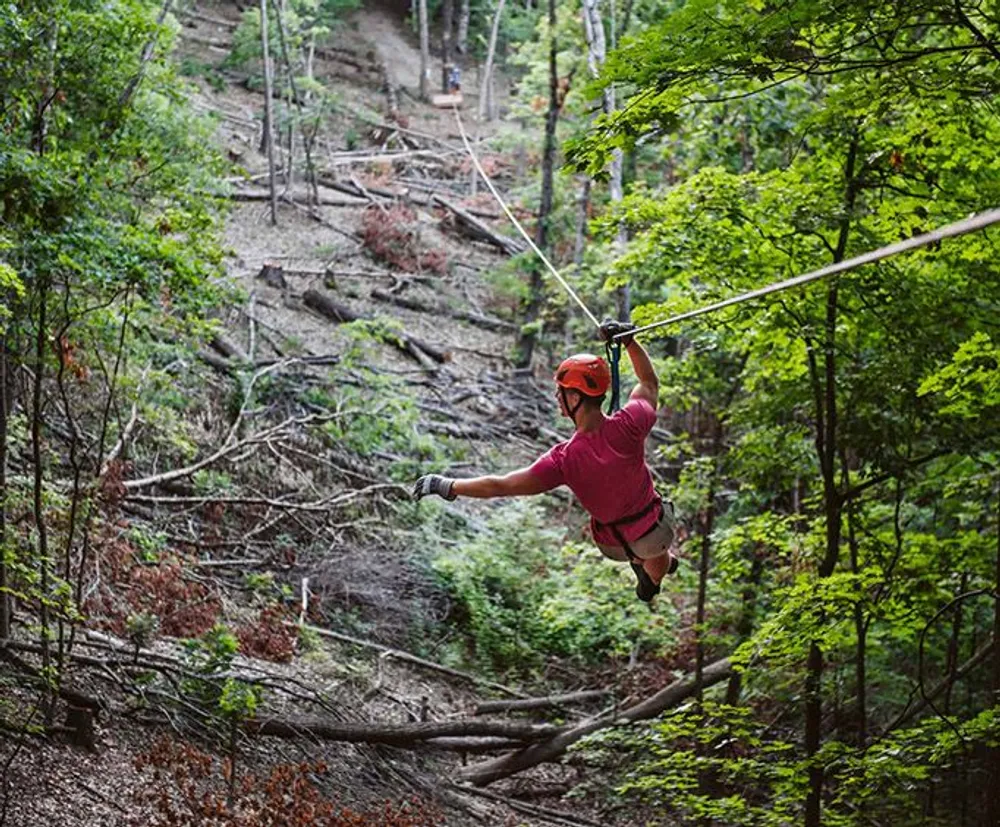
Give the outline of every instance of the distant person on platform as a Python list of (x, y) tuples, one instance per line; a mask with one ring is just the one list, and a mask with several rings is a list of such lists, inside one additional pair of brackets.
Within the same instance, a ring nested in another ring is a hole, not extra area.
[[(566, 484), (591, 516), (591, 536), (602, 553), (613, 560), (630, 563), (638, 581), (635, 594), (647, 603), (660, 591), (661, 578), (676, 571), (679, 559), (672, 553), (676, 529), (672, 502), (664, 503), (654, 488), (651, 472), (645, 461), (645, 441), (656, 420), (658, 380), (646, 351), (633, 337), (621, 338), (638, 380), (625, 407), (607, 417), (600, 408), (611, 381), (609, 366), (603, 358), (590, 354), (572, 355), (560, 364), (554, 377), (560, 412), (572, 420), (576, 428), (571, 438), (552, 447), (530, 466), (501, 476), (484, 476), (468, 479), (454, 479), (435, 474), (420, 476), (412, 493), (416, 500), (433, 493), (450, 501), (458, 497), (488, 498), (539, 494)], [(605, 321), (600, 332), (607, 339), (634, 329), (632, 324)]]

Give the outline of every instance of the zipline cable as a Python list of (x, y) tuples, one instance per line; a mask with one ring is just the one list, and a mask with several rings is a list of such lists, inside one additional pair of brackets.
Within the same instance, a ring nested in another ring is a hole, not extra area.
[(722, 309), (736, 304), (810, 282), (887, 258), (912, 249), (919, 248), (946, 238), (954, 237), (985, 228), (1000, 222), (1000, 209), (993, 209), (940, 228), (819, 269), (811, 272), (741, 294), (725, 300), (628, 331), (613, 337), (617, 340), (625, 336), (631, 336)]
[(597, 328), (602, 325), (564, 278), (558, 272), (534, 242), (505, 203), (481, 165), (471, 146), (466, 134), (457, 106), (453, 106), (454, 112), (462, 141), (477, 171), (485, 182), (487, 187), (507, 216), (531, 248), (538, 256), (548, 269), (570, 296), (580, 307)]

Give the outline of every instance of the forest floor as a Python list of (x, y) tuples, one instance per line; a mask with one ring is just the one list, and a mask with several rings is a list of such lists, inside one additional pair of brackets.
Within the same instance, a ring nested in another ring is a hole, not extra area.
[[(523, 382), (515, 395), (507, 391), (514, 327), (508, 322), (515, 300), (498, 289), (490, 274), (508, 257), (494, 245), (470, 238), (453, 212), (433, 196), (479, 214), (495, 232), (512, 236), (491, 198), (476, 190), (452, 113), (417, 101), (420, 62), (413, 32), (389, 9), (371, 5), (352, 14), (338, 36), (339, 55), (359, 69), (326, 55), (316, 58), (316, 78), (335, 88), (340, 105), (316, 143), (316, 162), (329, 186), (318, 187), (322, 205), (309, 213), (305, 182), (291, 183), (272, 227), (266, 195), (266, 157), (258, 152), (263, 96), (220, 67), (240, 14), (232, 3), (202, 2), (183, 22), (177, 60), (207, 67), (205, 76), (193, 76), (195, 109), (215, 117), (218, 145), (233, 158), (232, 203), (225, 229), (228, 273), (247, 302), (221, 311), (228, 337), (251, 358), (339, 359), (351, 345), (351, 336), (305, 301), (312, 290), (362, 318), (393, 318), (408, 337), (446, 355), (446, 363), (427, 365), (428, 356), (408, 354), (389, 344), (368, 345), (365, 361), (389, 377), (411, 377), (418, 403), (431, 428), (466, 446), (468, 459), (458, 471), (467, 475), (532, 459), (556, 440), (556, 405), (543, 383)], [(407, 557), (416, 536), (386, 526), (377, 508), (362, 508), (331, 536), (325, 558), (278, 567), (273, 573), (290, 588), (340, 608), (365, 630), (364, 640), (318, 638), (288, 664), (239, 657), (234, 667), (255, 673), (288, 691), (266, 709), (269, 716), (317, 709), (344, 722), (378, 724), (466, 720), (483, 696), (504, 696), (469, 679), (392, 655), (418, 618), (442, 612), (441, 598)], [(548, 763), (491, 786), (486, 794), (448, 781), (459, 766), (482, 759), (436, 750), (404, 749), (369, 743), (325, 743), (306, 737), (291, 740), (251, 738), (239, 756), (243, 774), (265, 777), (277, 763), (323, 762), (321, 787), (357, 812), (374, 811), (386, 800), (414, 796), (434, 802), (448, 825), (615, 824), (598, 802), (562, 798), (580, 778), (578, 769)], [(149, 797), (151, 755), (168, 747), (150, 747), (170, 731), (144, 720), (134, 709), (113, 703), (99, 722), (95, 751), (49, 744), (27, 750), (13, 766), (7, 823), (20, 827), (151, 824), (170, 808)], [(372, 258), (364, 233), (397, 220), (405, 222), (417, 250), (443, 256), (449, 266), (395, 266)], [(501, 182), (512, 173), (508, 161), (487, 140), (516, 126), (476, 122), (471, 70), (466, 76), (464, 117), (480, 156)], [(355, 469), (356, 487), (386, 487), (385, 495), (405, 496), (405, 487), (391, 485), (375, 467)], [(237, 619), (253, 608), (255, 596), (235, 586), (225, 592), (226, 615)], [(144, 649), (145, 658), (182, 658), (180, 642), (162, 637)], [(116, 652), (117, 641), (96, 634), (84, 643), (102, 657)], [(463, 519), (479, 520), (492, 506), (467, 503), (453, 510)], [(567, 500), (563, 517), (583, 531), (585, 515)], [(379, 67), (400, 93), (391, 113)], [(111, 688), (93, 675), (84, 688), (113, 695)], [(566, 715), (570, 723), (600, 709), (592, 704)], [(314, 702), (319, 693), (329, 706), (297, 701), (293, 686)], [(439, 75), (440, 63), (432, 60), (432, 83)]]

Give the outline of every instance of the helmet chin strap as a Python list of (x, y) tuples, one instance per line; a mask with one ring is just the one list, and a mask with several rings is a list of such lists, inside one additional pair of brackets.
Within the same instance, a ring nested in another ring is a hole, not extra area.
[(567, 391), (565, 387), (560, 386), (559, 390), (564, 407), (571, 419), (576, 425), (576, 415), (579, 409), (582, 405), (584, 401), (583, 395), (579, 394), (579, 399), (575, 406), (571, 408), (568, 401)]

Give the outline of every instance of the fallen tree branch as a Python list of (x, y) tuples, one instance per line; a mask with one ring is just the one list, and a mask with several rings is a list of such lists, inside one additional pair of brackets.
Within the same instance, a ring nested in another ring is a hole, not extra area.
[[(419, 340), (405, 333), (387, 336), (388, 341), (404, 353), (414, 358), (424, 366), (428, 368), (427, 357), (441, 364), (450, 360), (450, 354), (434, 346)], [(325, 317), (338, 323), (347, 323), (366, 318), (339, 304), (326, 295), (311, 288), (303, 294), (303, 300), (306, 306), (318, 312)]]
[(250, 446), (263, 443), (294, 427), (300, 427), (317, 422), (324, 422), (343, 414), (309, 414), (301, 417), (290, 417), (277, 424), (258, 433), (235, 442), (227, 442), (223, 447), (207, 457), (189, 466), (134, 480), (123, 481), (123, 486), (129, 492), (190, 476), (196, 472)]
[(441, 315), (446, 315), (452, 318), (469, 322), (483, 328), (496, 331), (507, 332), (517, 330), (517, 325), (503, 320), (459, 310), (455, 310), (439, 305), (430, 305), (411, 298), (401, 296), (375, 287), (370, 293), (372, 298), (416, 311)]
[(523, 242), (496, 232), (474, 216), (467, 210), (438, 195), (433, 195), (432, 200), (449, 210), (458, 219), (457, 226), (473, 239), (488, 242), (510, 256), (515, 256), (521, 254), (527, 249)]
[(916, 687), (911, 694), (910, 702), (883, 731), (883, 735), (891, 732), (907, 720), (918, 714), (929, 705), (929, 701), (933, 700), (955, 682), (980, 665), (992, 654), (994, 647), (994, 642), (992, 636), (964, 663), (956, 670), (954, 675), (944, 678), (936, 685), (925, 693), (925, 697), (919, 698), (913, 703), (913, 696), (918, 692)]
[(325, 512), (336, 506), (352, 500), (363, 494), (374, 493), (385, 491), (394, 491), (407, 498), (411, 496), (410, 491), (404, 486), (394, 483), (383, 483), (369, 486), (363, 489), (333, 495), (311, 502), (299, 502), (261, 497), (214, 497), (209, 495), (201, 496), (170, 496), (164, 497), (144, 495), (132, 495), (129, 499), (139, 502), (174, 505), (202, 505), (207, 503), (225, 505), (265, 505), (272, 508), (314, 512)]
[(229, 377), (238, 366), (233, 364), (230, 360), (215, 353), (200, 348), (196, 353), (197, 358), (207, 364), (215, 370)]
[(486, 680), (476, 675), (441, 665), (400, 650), (355, 637), (310, 625), (302, 627), (322, 637), (374, 650), (393, 658), (479, 685), (516, 697), (523, 698), (528, 697), (519, 691), (509, 687)]
[(220, 334), (216, 334), (210, 341), (211, 347), (224, 357), (228, 359), (243, 362), (249, 361), (248, 356), (240, 347), (226, 337)]
[[(697, 689), (697, 683), (693, 677), (686, 677), (676, 681), (647, 699), (620, 712), (598, 716), (573, 726), (564, 728), (551, 739), (503, 757), (461, 770), (457, 773), (458, 778), (479, 786), (504, 778), (539, 764), (551, 761), (561, 756), (569, 745), (600, 729), (650, 718), (690, 697)], [(707, 665), (703, 671), (702, 687), (707, 687), (726, 680), (733, 671), (728, 657)]]
[[(327, 195), (320, 195), (318, 203), (323, 206), (348, 207), (363, 207), (368, 205), (367, 201), (360, 197), (338, 198)], [(237, 190), (230, 193), (227, 197), (231, 200), (239, 202), (254, 202), (269, 201), (270, 197), (269, 192), (260, 190)], [(283, 200), (287, 203), (307, 208), (309, 203), (302, 203), (294, 200), (290, 194), (285, 194)]]
[(175, 13), (183, 17), (196, 20), (231, 29), (236, 29), (239, 25), (239, 21), (232, 21), (212, 16), (191, 10), (179, 10)]
[(253, 734), (296, 739), (306, 735), (325, 741), (382, 744), (403, 747), (409, 747), (429, 739), (451, 736), (486, 736), (501, 737), (522, 742), (537, 742), (550, 737), (558, 728), (554, 726), (505, 722), (478, 721), (424, 722), (397, 724), (381, 724), (362, 722), (343, 722), (311, 718), (293, 719), (271, 718), (267, 719), (253, 719), (246, 722), (246, 729)]

